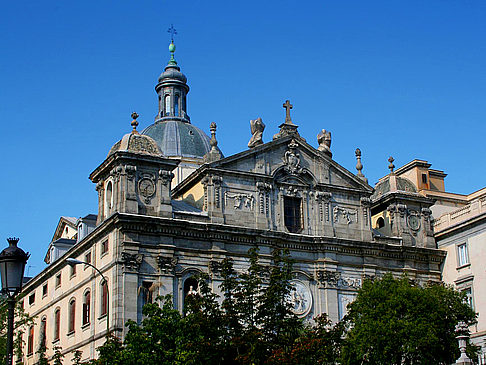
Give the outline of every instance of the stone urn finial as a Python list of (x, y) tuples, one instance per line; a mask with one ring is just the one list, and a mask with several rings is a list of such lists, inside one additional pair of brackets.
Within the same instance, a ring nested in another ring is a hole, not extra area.
[(393, 165), (394, 159), (391, 155), (388, 159), (388, 161), (390, 164), (388, 166), (389, 170), (390, 168), (391, 173), (395, 172), (393, 171), (395, 167), (394, 163)]
[(139, 124), (137, 120), (137, 118), (140, 116), (135, 112), (134, 111), (131, 115), (132, 120), (131, 125), (133, 128), (132, 133), (137, 133), (138, 135), (138, 131), (136, 129)]
[(456, 360), (455, 364), (460, 365), (473, 364), (472, 360), (467, 356), (466, 351), (467, 340), (469, 336), (469, 330), (468, 326), (464, 321), (460, 321), (455, 327), (456, 337), (458, 341), (461, 354), (459, 358)]
[(355, 151), (355, 155), (357, 160), (356, 169), (358, 171), (357, 174), (358, 177), (367, 183), (368, 183), (368, 179), (366, 178), (362, 172), (363, 166), (361, 160), (361, 151), (358, 147)]

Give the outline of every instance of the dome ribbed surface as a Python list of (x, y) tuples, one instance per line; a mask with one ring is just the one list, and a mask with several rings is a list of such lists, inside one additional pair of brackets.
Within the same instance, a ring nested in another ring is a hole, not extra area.
[(121, 151), (154, 155), (159, 156), (162, 154), (155, 140), (148, 136), (137, 133), (131, 133), (127, 134), (110, 149), (108, 156), (112, 154), (117, 151)]
[(151, 125), (142, 131), (142, 134), (149, 136), (154, 139), (160, 149), (165, 156), (177, 157), (202, 158), (210, 149), (209, 137), (200, 129), (192, 124), (180, 121), (161, 121)]
[[(396, 178), (397, 192), (412, 193), (417, 193), (417, 189), (414, 185), (409, 179), (397, 176)], [(389, 176), (382, 180), (377, 183), (375, 187), (375, 190), (372, 196), (373, 199), (377, 198), (391, 192), (390, 181), (389, 182)]]

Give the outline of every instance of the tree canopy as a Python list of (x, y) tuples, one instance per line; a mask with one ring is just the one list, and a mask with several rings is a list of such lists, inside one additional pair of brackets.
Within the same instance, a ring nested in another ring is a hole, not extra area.
[(288, 297), (292, 290), (292, 262), (287, 253), (275, 250), (268, 265), (261, 264), (257, 248), (249, 251), (249, 268), (237, 273), (230, 258), (223, 260), (219, 268), (222, 298), (212, 292), (210, 276), (203, 274), (198, 276), (198, 294), (186, 297), (184, 313), (175, 310), (172, 296), (160, 298), (162, 305), (156, 303), (144, 305), (141, 325), (129, 320), (127, 334), (123, 342), (112, 336), (99, 349), (99, 358), (90, 364), (177, 364), (304, 364), (429, 364), (451, 364), (459, 355), (454, 329), (459, 320), (470, 324), (475, 321), (475, 314), (465, 302), (462, 294), (445, 285), (431, 285), (419, 286), (405, 276), (395, 279), (390, 273), (376, 280), (365, 280), (354, 302), (348, 306), (349, 312), (341, 322), (333, 325), (325, 314), (306, 323), (292, 313)]
[(435, 284), (419, 286), (405, 276), (398, 279), (387, 273), (381, 279), (364, 281), (355, 301), (348, 306), (349, 311), (345, 319), (348, 328), (342, 350), (342, 362), (346, 364), (383, 364), (389, 365), (398, 364), (402, 365), (413, 364), (452, 364), (459, 355), (455, 331), (455, 326), (460, 320), (470, 324), (474, 323), (476, 316), (472, 309), (465, 303), (463, 295), (447, 286)]

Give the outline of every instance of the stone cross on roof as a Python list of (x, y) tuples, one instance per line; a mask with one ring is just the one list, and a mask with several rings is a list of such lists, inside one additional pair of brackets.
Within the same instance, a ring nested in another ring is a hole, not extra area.
[(283, 106), (286, 110), (286, 114), (285, 123), (288, 124), (293, 124), (291, 119), (290, 112), (290, 111), (293, 107), (289, 100), (286, 100)]

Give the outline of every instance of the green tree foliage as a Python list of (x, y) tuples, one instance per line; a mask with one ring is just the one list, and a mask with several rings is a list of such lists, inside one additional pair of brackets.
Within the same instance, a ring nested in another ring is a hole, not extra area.
[(82, 360), (82, 351), (78, 350), (77, 350), (73, 352), (72, 364), (75, 365), (81, 365), (82, 363), (81, 358)]
[(264, 364), (269, 357), (283, 346), (291, 346), (304, 328), (302, 321), (295, 317), (286, 299), (292, 290), (290, 283), (292, 268), (292, 263), (287, 252), (283, 254), (278, 250), (274, 251), (267, 266), (260, 263), (258, 249), (249, 250), (250, 266), (245, 272), (238, 274), (234, 269), (232, 259), (223, 260), (219, 268), (222, 281), (220, 288), (223, 294), (221, 305), (211, 285), (208, 275), (202, 274), (198, 276), (198, 295), (190, 295), (186, 298), (184, 316), (174, 309), (173, 300), (170, 296), (164, 298), (162, 306), (155, 304), (146, 304), (143, 309), (144, 318), (140, 326), (132, 321), (127, 322), (128, 332), (123, 343), (115, 338), (110, 338), (99, 350), (99, 358), (93, 364), (208, 364)]
[(366, 279), (355, 301), (348, 306), (349, 312), (345, 319), (349, 327), (342, 349), (342, 363), (349, 364), (403, 365), (414, 364), (452, 364), (459, 355), (458, 347), (454, 332), (456, 324), (461, 320), (469, 324), (474, 323), (476, 315), (464, 301), (463, 295), (449, 287), (440, 285), (431, 285), (423, 287), (416, 285), (405, 276), (397, 280), (390, 274), (386, 274), (382, 279), (372, 281)]
[(52, 365), (63, 365), (64, 354), (62, 353), (62, 349), (60, 346), (56, 346), (53, 348), (54, 352), (52, 359)]
[(199, 364), (277, 364), (281, 365), (346, 364), (406, 365), (411, 364), (451, 364), (459, 354), (454, 331), (456, 323), (461, 320), (471, 323), (475, 320), (475, 314), (463, 301), (461, 294), (448, 287), (437, 285), (419, 287), (406, 278), (396, 279), (389, 275), (374, 281), (365, 281), (345, 320), (335, 325), (324, 315), (315, 318), (314, 322), (305, 324), (292, 313), (288, 298), (291, 293), (292, 265), (288, 253), (275, 250), (263, 263), (258, 248), (249, 250), (249, 266), (244, 272), (237, 272), (230, 258), (223, 260), (219, 266), (221, 299), (216, 294), (208, 274), (198, 275), (198, 293), (186, 296), (184, 314), (174, 309), (173, 297), (158, 298), (163, 304), (146, 304), (143, 309), (143, 319), (140, 325), (132, 321), (127, 322), (128, 331), (123, 342), (112, 335), (99, 350), (99, 360), (91, 361), (92, 365)]

